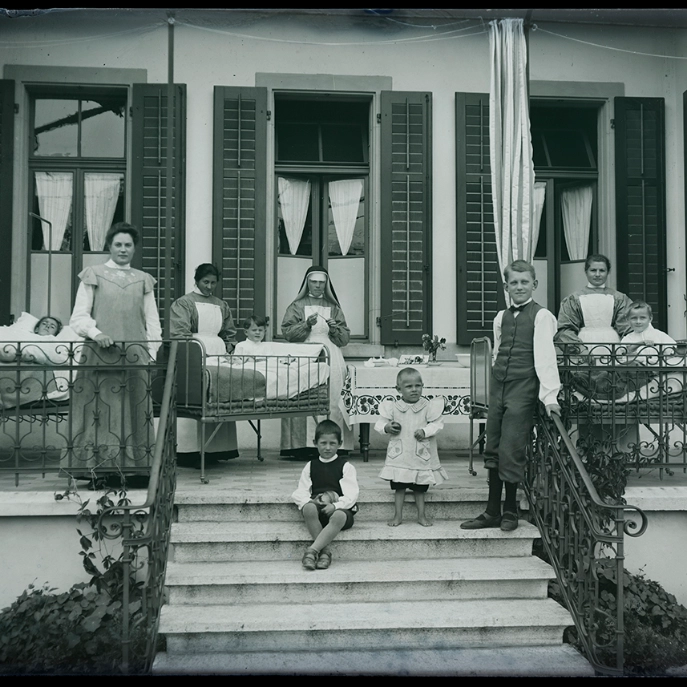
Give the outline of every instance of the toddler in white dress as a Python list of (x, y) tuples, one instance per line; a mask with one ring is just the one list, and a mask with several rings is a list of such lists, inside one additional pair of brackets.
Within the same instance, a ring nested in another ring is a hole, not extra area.
[(425, 494), (430, 485), (439, 485), (448, 478), (444, 468), (440, 465), (435, 435), (443, 428), (442, 414), (444, 407), (444, 398), (440, 397), (429, 400), (422, 396), (423, 384), (422, 377), (416, 369), (409, 367), (398, 372), (396, 387), (402, 398), (397, 400), (386, 400), (381, 403), (379, 409), (380, 418), (375, 425), (375, 430), (381, 434), (391, 435), (384, 467), (378, 476), (388, 481), (395, 492), (395, 516), (387, 525), (394, 527), (401, 524), (406, 489), (413, 491), (418, 514), (418, 523), (426, 527), (434, 523), (425, 515)]

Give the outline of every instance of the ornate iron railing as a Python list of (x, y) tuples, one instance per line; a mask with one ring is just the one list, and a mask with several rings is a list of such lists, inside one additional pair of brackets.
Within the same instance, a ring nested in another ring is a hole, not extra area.
[[(602, 674), (623, 675), (624, 610), (623, 595), (624, 565), (624, 535), (641, 536), (647, 527), (647, 518), (640, 509), (620, 503), (606, 502), (600, 497), (560, 418), (553, 416), (551, 420), (540, 414), (537, 423), (525, 487), (534, 520), (540, 531), (544, 550), (554, 569), (564, 603), (571, 612), (579, 640), (591, 664)], [(614, 604), (601, 604), (601, 595), (610, 594), (615, 598)]]
[(167, 365), (164, 361), (151, 360), (148, 349), (152, 342), (128, 342), (102, 349), (92, 342), (42, 342), (6, 343), (0, 345), (0, 443), (0, 473), (13, 473), (17, 485), (21, 474), (44, 474), (60, 472), (73, 478), (96, 479), (105, 474), (117, 476), (147, 476), (152, 462), (156, 436), (152, 396), (156, 385), (161, 385)]
[(625, 344), (589, 344), (561, 344), (558, 348), (558, 363), (562, 387), (563, 420), (581, 453), (589, 457), (602, 454), (622, 457), (626, 467), (639, 471), (657, 470), (661, 477), (678, 469), (687, 471), (687, 361), (684, 344), (631, 345)]
[[(174, 515), (174, 500), (176, 484), (176, 389), (177, 341), (169, 343), (168, 361), (160, 405), (159, 421), (146, 500), (142, 505), (115, 505), (101, 512), (97, 528), (103, 539), (122, 540), (122, 670), (127, 674), (133, 659), (137, 666), (137, 671), (149, 672), (156, 653), (160, 612), (164, 599), (164, 586), (171, 527)], [(154, 396), (159, 399), (160, 388), (156, 388)]]

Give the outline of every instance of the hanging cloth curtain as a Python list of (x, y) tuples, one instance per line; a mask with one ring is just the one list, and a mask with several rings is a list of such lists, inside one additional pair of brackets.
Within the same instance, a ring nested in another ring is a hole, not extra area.
[(38, 198), (40, 216), (52, 223), (52, 239), (50, 243), (50, 227), (42, 221), (43, 243), (45, 249), (56, 251), (60, 250), (70, 214), (73, 194), (73, 177), (71, 173), (47, 172), (36, 172), (36, 190)]
[(539, 182), (534, 183), (534, 215), (532, 229), (532, 239), (530, 245), (530, 258), (526, 258), (529, 262), (533, 261), (539, 237), (541, 220), (546, 193), (546, 182)]
[(347, 255), (353, 236), (361, 197), (363, 190), (363, 179), (345, 179), (330, 182), (328, 186), (329, 190), (329, 195), (335, 227), (342, 255)]
[(289, 179), (284, 177), (278, 177), (278, 184), (279, 200), (287, 238), (291, 255), (296, 255), (303, 231), (310, 199), (310, 180)]
[(530, 130), (527, 75), (527, 51), (522, 19), (505, 19), (491, 22), (489, 33), (491, 64), (490, 103), (490, 156), (493, 206), (498, 260), (502, 272), (507, 264), (516, 259), (530, 260), (534, 250), (533, 237), (534, 204), (533, 200), (534, 176)]
[(565, 189), (561, 194), (561, 205), (564, 233), (570, 259), (574, 261), (587, 259), (589, 238), (591, 223), (591, 216), (593, 192), (591, 185)]
[(122, 175), (117, 173), (86, 173), (85, 178), (85, 203), (86, 225), (91, 251), (100, 251), (104, 250), (107, 231), (111, 227), (119, 196)]

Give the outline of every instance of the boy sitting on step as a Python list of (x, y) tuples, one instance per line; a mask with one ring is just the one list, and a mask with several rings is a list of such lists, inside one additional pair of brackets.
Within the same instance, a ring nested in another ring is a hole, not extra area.
[[(303, 566), (306, 570), (327, 569), (332, 562), (332, 555), (329, 545), (339, 532), (352, 527), (355, 513), (359, 510), (356, 504), (359, 492), (355, 467), (342, 456), (338, 456), (337, 452), (342, 443), (341, 428), (332, 420), (324, 420), (317, 425), (315, 433), (315, 443), (319, 456), (317, 460), (309, 461), (302, 471), (297, 489), (292, 493), (292, 498), (302, 513), (307, 528), (314, 541), (306, 550), (302, 559)], [(339, 500), (333, 501), (331, 495), (321, 496), (334, 491)]]
[[(503, 531), (514, 531), (518, 526), (516, 493), (518, 484), (523, 479), (537, 399), (544, 404), (547, 415), (560, 414), (557, 398), (560, 384), (553, 338), (557, 330), (557, 321), (553, 314), (531, 299), (537, 283), (534, 267), (526, 261), (516, 260), (507, 266), (504, 272), (504, 289), (513, 302), (509, 308), (498, 313), (493, 321), (494, 341), (493, 358), (486, 429), (485, 466), (488, 470), (489, 492), (486, 512), (473, 519), (460, 523), (462, 529), (476, 529), (498, 527)], [(502, 515), (501, 508), (501, 496), (505, 484), (505, 501)]]

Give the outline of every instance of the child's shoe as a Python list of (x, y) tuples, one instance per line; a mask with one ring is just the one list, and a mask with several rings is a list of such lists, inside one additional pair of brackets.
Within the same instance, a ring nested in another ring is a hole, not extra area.
[(307, 548), (305, 552), (302, 559), (302, 563), (303, 567), (307, 570), (315, 570), (317, 565), (318, 553), (317, 551), (311, 548)]
[(332, 560), (332, 556), (331, 552), (328, 547), (323, 549), (320, 553), (319, 559), (317, 560), (316, 569), (320, 570), (327, 569), (330, 565)]

